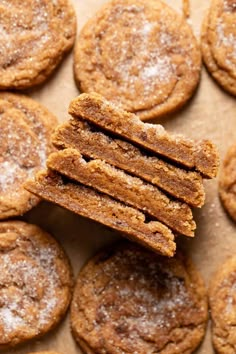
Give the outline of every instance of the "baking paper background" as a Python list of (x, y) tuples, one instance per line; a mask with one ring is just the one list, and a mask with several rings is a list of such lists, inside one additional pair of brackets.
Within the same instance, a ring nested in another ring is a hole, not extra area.
[[(232, 143), (236, 143), (236, 100), (221, 89), (206, 72), (203, 67), (201, 81), (197, 92), (187, 106), (179, 112), (160, 121), (169, 132), (182, 133), (189, 137), (198, 139), (209, 138), (218, 145), (222, 159), (227, 149)], [(205, 182), (207, 196), (205, 205), (202, 209), (195, 212), (195, 218), (197, 222), (196, 238), (192, 239), (182, 237), (178, 240), (191, 256), (204, 278), (207, 286), (213, 273), (227, 257), (235, 253), (236, 249), (236, 225), (228, 217), (222, 208), (218, 198), (217, 185), (217, 180)], [(120, 237), (112, 231), (107, 228), (43, 201), (39, 206), (23, 217), (23, 219), (41, 226), (52, 234), (61, 242), (68, 254), (72, 263), (75, 275), (77, 275), (81, 267), (96, 251)], [(40, 87), (26, 93), (43, 104), (57, 116), (60, 122), (68, 118), (67, 111), (68, 105), (71, 99), (77, 96), (79, 92), (74, 81), (72, 68), (73, 58), (72, 51), (66, 58), (50, 80)], [(71, 336), (69, 324), (69, 315), (53, 332), (39, 340), (10, 351), (3, 351), (7, 354), (13, 353), (22, 354), (45, 350), (55, 350), (62, 354), (74, 354), (82, 353)], [(105, 1), (101, 0), (74, 0), (78, 22), (78, 32), (83, 25)], [(201, 23), (205, 12), (209, 5), (209, 1), (203, 0), (191, 0), (191, 21), (195, 34), (199, 38)], [(208, 331), (203, 343), (196, 353), (200, 354), (214, 354), (211, 343), (210, 322)], [(180, 12), (181, 10), (181, 1), (173, 0), (166, 1)]]

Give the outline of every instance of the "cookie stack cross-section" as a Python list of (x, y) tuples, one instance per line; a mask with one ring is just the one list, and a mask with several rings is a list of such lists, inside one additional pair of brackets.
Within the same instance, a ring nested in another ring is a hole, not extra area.
[(69, 109), (72, 118), (57, 128), (52, 140), (58, 151), (50, 155), (47, 161), (48, 170), (39, 173), (35, 179), (26, 183), (26, 188), (33, 193), (43, 198), (66, 208), (76, 213), (101, 223), (121, 232), (129, 238), (161, 254), (168, 256), (173, 256), (175, 252), (175, 238), (177, 234), (193, 237), (196, 226), (193, 217), (191, 207), (201, 207), (204, 203), (205, 195), (203, 185), (203, 178), (214, 178), (218, 168), (218, 154), (214, 145), (208, 139), (196, 142), (179, 135), (174, 136), (167, 133), (162, 126), (143, 123), (134, 114), (126, 112), (110, 103), (97, 94), (82, 94), (71, 102)]

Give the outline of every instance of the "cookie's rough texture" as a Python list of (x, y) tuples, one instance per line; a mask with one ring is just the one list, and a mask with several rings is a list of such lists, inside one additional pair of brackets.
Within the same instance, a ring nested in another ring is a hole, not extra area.
[(113, 0), (108, 3), (85, 25), (80, 34), (75, 51), (74, 63), (75, 76), (81, 90), (88, 93), (97, 92), (116, 104), (120, 104), (127, 111), (134, 112), (143, 120), (166, 114), (180, 108), (192, 95), (199, 81), (201, 64), (201, 57), (200, 50), (191, 28), (182, 16), (177, 13), (163, 2), (158, 0)]
[(204, 204), (205, 196), (202, 178), (199, 173), (192, 171), (187, 171), (171, 164), (166, 161), (162, 160), (156, 156), (150, 156), (141, 149), (128, 142), (109, 135), (105, 132), (98, 129), (94, 126), (77, 118), (71, 119), (58, 127), (52, 137), (53, 144), (59, 149), (72, 148), (79, 150), (85, 156), (91, 158), (104, 160), (112, 165), (124, 170), (147, 181), (159, 187), (173, 196), (195, 207), (200, 207)]
[(34, 193), (44, 199), (59, 205), (73, 212), (101, 223), (123, 233), (129, 238), (153, 250), (169, 257), (173, 256), (176, 248), (174, 237), (171, 230), (161, 223), (156, 221), (148, 221), (143, 213), (135, 209), (118, 202), (106, 195), (95, 191), (95, 190), (77, 183), (74, 183), (51, 171), (46, 172), (39, 172), (34, 181), (27, 181), (25, 186), (30, 192)]
[(140, 146), (145, 150), (150, 151), (158, 155), (173, 161), (178, 164), (186, 167), (189, 169), (195, 169), (208, 178), (212, 178), (216, 176), (218, 170), (219, 160), (218, 152), (214, 144), (208, 140), (201, 140), (196, 142), (181, 135), (169, 135), (162, 125), (142, 123), (135, 114), (129, 113), (111, 103), (98, 94), (94, 93), (91, 94), (82, 94), (71, 101), (69, 108), (69, 112), (72, 116), (81, 118), (98, 126), (99, 128), (122, 137), (122, 138)]
[[(26, 189), (44, 199), (60, 205), (76, 213), (101, 223), (125, 234), (129, 238), (142, 244), (163, 255), (173, 256), (175, 249), (174, 235), (178, 233), (188, 236), (194, 236), (195, 223), (193, 219), (191, 208), (187, 203), (183, 203), (181, 199), (191, 200), (194, 205), (201, 206), (204, 200), (204, 192), (202, 186), (202, 177), (206, 175), (210, 179), (217, 173), (219, 156), (213, 142), (202, 140), (198, 142), (179, 136), (169, 135), (162, 126), (144, 123), (133, 113), (129, 113), (109, 102), (100, 95), (94, 94), (83, 94), (73, 100), (69, 107), (69, 112), (73, 118), (58, 128), (53, 136), (53, 144), (61, 150), (51, 155), (47, 161), (48, 170), (37, 175), (35, 179), (25, 184)], [(170, 191), (174, 198), (170, 197), (165, 191)], [(160, 189), (155, 185), (161, 185)]]
[(236, 257), (234, 256), (228, 260), (223, 264), (215, 275), (211, 283), (209, 292), (212, 321), (212, 335), (215, 348), (219, 354), (236, 354), (236, 333), (235, 329), (236, 323)]
[(191, 209), (187, 204), (171, 199), (156, 187), (141, 180), (140, 178), (134, 177), (112, 166), (101, 160), (94, 160), (86, 161), (76, 149), (66, 149), (50, 155), (47, 161), (47, 166), (52, 169), (80, 183), (96, 189), (120, 201), (139, 209), (170, 227), (174, 231), (187, 236), (194, 236), (194, 231), (196, 227)]
[(76, 339), (86, 353), (92, 354), (111, 353), (115, 354), (122, 353), (133, 353), (142, 354), (151, 353), (174, 354), (192, 353), (196, 348), (204, 336), (207, 319), (207, 304), (206, 291), (202, 279), (190, 261), (180, 255), (170, 259), (156, 255), (133, 244), (124, 244), (101, 253), (88, 262), (82, 270), (79, 275), (71, 306), (71, 320), (73, 333)]
[(0, 349), (5, 349), (43, 335), (57, 325), (65, 313), (70, 301), (73, 281), (70, 264), (63, 250), (53, 238), (36, 226), (22, 222), (0, 222)]
[(0, 149), (0, 219), (4, 219), (13, 216), (21, 215), (29, 210), (39, 202), (40, 200), (25, 190), (22, 185), (26, 179), (32, 176), (45, 165), (47, 156), (51, 151), (50, 136), (57, 122), (56, 118), (45, 108), (38, 103), (25, 96), (7, 93), (0, 93), (0, 140), (1, 144)]
[(236, 21), (236, 0), (212, 0), (210, 9), (203, 23), (202, 30), (202, 52), (204, 61), (210, 73), (225, 90), (236, 96), (236, 29), (235, 25)]
[(46, 80), (51, 73), (60, 62), (65, 54), (72, 46), (74, 42), (76, 30), (76, 19), (74, 10), (69, 0), (58, 0), (54, 1), (36, 0), (12, 1), (2, 0), (0, 4), (0, 85), (0, 89), (7, 89), (11, 88), (18, 89), (28, 88), (41, 83)]
[(221, 199), (222, 202), (225, 208), (231, 217), (236, 221), (236, 145), (232, 145), (234, 146), (231, 146), (227, 153), (223, 162), (222, 169), (220, 176), (219, 183), (219, 191)]

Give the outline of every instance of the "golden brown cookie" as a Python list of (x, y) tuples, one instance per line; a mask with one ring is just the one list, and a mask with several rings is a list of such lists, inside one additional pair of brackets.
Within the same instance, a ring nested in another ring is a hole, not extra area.
[(236, 332), (235, 328), (236, 324), (236, 257), (234, 256), (227, 260), (223, 265), (221, 264), (220, 268), (212, 280), (210, 287), (209, 294), (212, 323), (212, 337), (214, 346), (218, 354), (236, 354)]
[(82, 94), (71, 101), (69, 108), (69, 113), (75, 118), (83, 119), (108, 132), (112, 134), (117, 135), (139, 146), (145, 150), (149, 151), (157, 155), (168, 159), (176, 164), (181, 165), (190, 169), (195, 169), (201, 173), (204, 177), (212, 178), (216, 176), (219, 164), (219, 155), (216, 147), (211, 141), (207, 140), (194, 141), (181, 135), (172, 135), (167, 132), (162, 125), (142, 123), (135, 114), (129, 113), (111, 103), (98, 94), (93, 93), (91, 94)]
[(187, 23), (184, 18), (163, 2), (158, 0), (114, 0), (105, 4), (101, 9), (84, 27), (81, 32), (75, 48), (74, 63), (75, 78), (82, 92), (97, 92), (116, 104), (121, 105), (125, 110), (136, 113), (143, 120), (158, 117), (177, 110), (186, 103), (192, 95), (199, 81), (201, 65), (201, 56), (199, 47), (191, 28)]
[(10, 0), (2, 0), (0, 4), (0, 89), (10, 89), (8, 88), (21, 89), (31, 87), (41, 83), (47, 79), (48, 77), (61, 61), (66, 52), (70, 50), (74, 42), (76, 30), (76, 19), (74, 10), (69, 0), (58, 0), (54, 1), (42, 0), (26, 0), (22, 1)]
[(165, 224), (175, 232), (188, 236), (194, 236), (194, 231), (196, 228), (191, 208), (186, 204), (170, 198), (159, 189), (151, 184), (146, 183), (139, 178), (130, 175), (123, 171), (116, 168), (101, 160), (94, 160), (86, 161), (76, 149), (66, 149), (50, 155), (47, 161), (47, 165), (50, 169), (54, 170), (63, 175), (84, 185), (91, 187), (116, 199), (124, 203), (140, 210)]
[(92, 188), (76, 183), (60, 175), (52, 170), (39, 172), (36, 176), (34, 180), (28, 180), (24, 187), (31, 192), (42, 198), (65, 208), (77, 214), (98, 222), (124, 234), (127, 237), (157, 252), (166, 256), (172, 257), (175, 253), (176, 245), (174, 241), (174, 235), (170, 229), (158, 221), (149, 220), (144, 213), (117, 201), (107, 195), (98, 192)]
[[(123, 233), (129, 238), (163, 255), (174, 256), (175, 246), (174, 237), (177, 233), (189, 236), (194, 236), (195, 224), (190, 206), (195, 198), (198, 207), (204, 203), (204, 190), (202, 184), (202, 177), (213, 178), (217, 172), (219, 159), (217, 149), (211, 141), (203, 140), (197, 142), (181, 136), (168, 134), (161, 125), (148, 124), (143, 122), (133, 113), (129, 113), (109, 102), (100, 95), (94, 94), (83, 94), (73, 100), (69, 107), (69, 112), (74, 118), (58, 127), (53, 135), (53, 144), (61, 150), (50, 155), (47, 160), (48, 170), (38, 173), (34, 180), (27, 181), (25, 188), (36, 195), (46, 200), (57, 204), (69, 210), (103, 224)], [(189, 206), (180, 199), (190, 200)], [(174, 198), (169, 196), (169, 189)]]
[(34, 338), (42, 336), (57, 325), (64, 315), (70, 302), (73, 282), (71, 268), (68, 260), (64, 252), (57, 242), (48, 234), (36, 226), (22, 222), (16, 221), (0, 223), (0, 349), (6, 349)]
[(74, 337), (87, 354), (130, 353), (142, 354), (151, 353), (174, 354), (192, 353), (196, 348), (204, 336), (207, 319), (207, 302), (206, 291), (201, 277), (191, 262), (180, 254), (174, 258), (168, 259), (154, 254), (134, 244), (124, 243), (101, 253), (88, 262), (79, 274), (71, 306), (71, 321)]
[(39, 202), (40, 200), (25, 190), (22, 186), (26, 179), (32, 176), (45, 165), (47, 156), (51, 150), (50, 137), (53, 130), (57, 122), (56, 118), (45, 108), (33, 100), (25, 96), (8, 93), (0, 93), (0, 166), (0, 219), (4, 219), (13, 216), (21, 215), (29, 210)]
[(222, 169), (220, 176), (219, 183), (219, 192), (221, 200), (223, 204), (223, 205), (231, 217), (236, 221), (236, 145), (232, 145), (226, 154), (225, 158), (223, 162)]
[(202, 52), (204, 61), (209, 71), (216, 81), (227, 91), (236, 96), (236, 29), (235, 25), (236, 21), (236, 4), (235, 0), (212, 0), (209, 11), (203, 23), (202, 30)]
[(106, 132), (100, 130), (93, 125), (77, 118), (69, 120), (57, 127), (52, 137), (52, 142), (58, 149), (73, 148), (79, 150), (82, 154), (88, 158), (101, 159), (140, 178), (157, 186), (171, 195), (195, 207), (200, 207), (204, 204), (205, 196), (202, 178), (200, 174), (194, 171), (188, 171), (171, 164), (157, 156), (150, 155), (136, 146), (124, 140), (109, 136)]

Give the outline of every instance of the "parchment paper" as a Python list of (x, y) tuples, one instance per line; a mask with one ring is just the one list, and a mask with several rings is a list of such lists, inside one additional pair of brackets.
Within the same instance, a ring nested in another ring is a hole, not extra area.
[[(232, 143), (236, 143), (236, 100), (221, 89), (206, 72), (203, 67), (201, 82), (197, 92), (189, 104), (181, 111), (161, 121), (164, 126), (171, 132), (182, 133), (192, 138), (211, 138), (218, 146), (222, 158), (227, 149)], [(202, 209), (195, 212), (195, 218), (197, 222), (197, 230), (195, 239), (190, 239), (182, 237), (179, 241), (192, 257), (203, 276), (207, 285), (213, 273), (227, 257), (235, 253), (236, 249), (236, 225), (228, 217), (222, 208), (218, 198), (217, 185), (217, 180), (205, 182), (207, 197), (206, 204)], [(39, 206), (23, 217), (23, 220), (38, 224), (51, 233), (62, 243), (70, 258), (76, 275), (81, 267), (94, 253), (105, 245), (111, 243), (120, 236), (102, 226), (43, 201)], [(70, 53), (50, 80), (39, 88), (26, 92), (32, 97), (46, 106), (57, 116), (60, 122), (68, 119), (67, 110), (69, 102), (79, 93), (74, 82), (72, 67), (72, 53)], [(77, 354), (81, 352), (71, 335), (69, 325), (69, 316), (53, 332), (39, 340), (5, 353), (8, 354), (12, 353), (23, 354), (43, 350), (55, 350), (62, 354)], [(74, 0), (78, 21), (78, 32), (83, 25), (105, 1), (101, 0)], [(192, 0), (191, 7), (191, 20), (195, 33), (199, 36), (201, 22), (205, 12), (209, 5), (209, 0)], [(210, 324), (205, 340), (197, 352), (199, 354), (210, 354), (215, 353), (211, 347)], [(182, 7), (181, 0), (167, 0), (169, 4), (180, 11)]]

